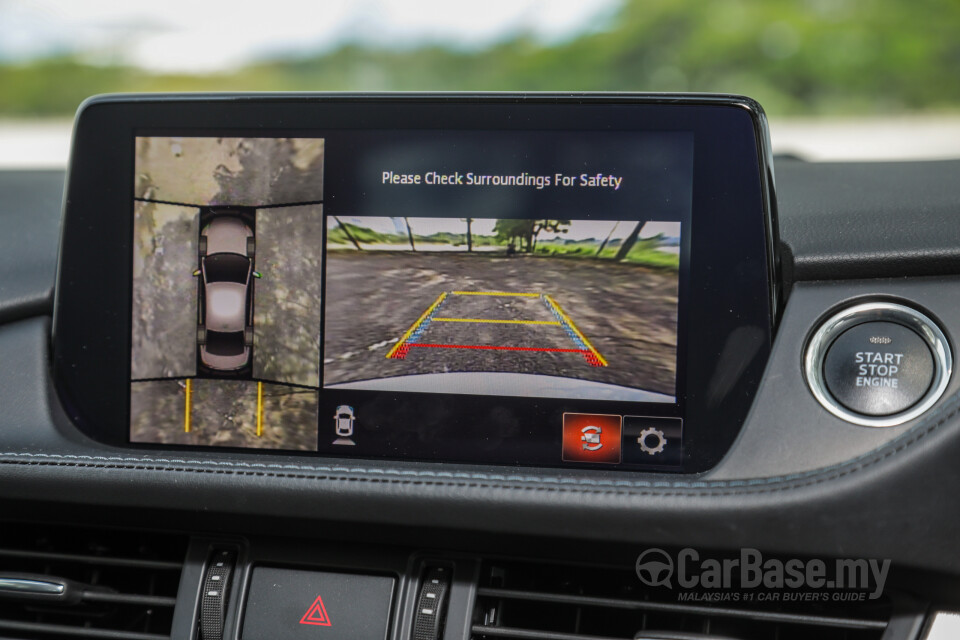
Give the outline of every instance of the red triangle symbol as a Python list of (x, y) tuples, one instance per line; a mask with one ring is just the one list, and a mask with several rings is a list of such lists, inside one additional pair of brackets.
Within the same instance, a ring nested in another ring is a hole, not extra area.
[(319, 594), (313, 603), (300, 620), (300, 624), (320, 626), (331, 626), (331, 621), (325, 609), (321, 596)]

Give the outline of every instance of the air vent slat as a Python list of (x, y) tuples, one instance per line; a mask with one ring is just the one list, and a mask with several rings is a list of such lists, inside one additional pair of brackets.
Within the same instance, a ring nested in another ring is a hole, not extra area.
[(63, 586), (62, 591), (48, 597), (20, 598), (7, 595), (0, 599), (0, 639), (41, 640), (169, 640), (188, 540), (186, 536), (130, 531), (113, 531), (44, 525), (3, 524), (0, 552), (0, 575), (27, 575)]
[(18, 632), (36, 634), (40, 637), (61, 637), (65, 636), (83, 638), (91, 638), (107, 640), (169, 640), (169, 635), (161, 634), (90, 628), (85, 627), (28, 622), (14, 622), (0, 619), (0, 629), (7, 629)]
[(853, 618), (842, 618), (778, 612), (756, 611), (745, 609), (734, 609), (634, 600), (514, 590), (482, 587), (478, 589), (478, 596), (483, 596), (506, 599), (535, 601), (578, 606), (590, 606), (634, 610), (710, 616), (743, 618), (760, 621), (815, 625), (854, 629), (885, 629), (887, 625), (885, 621)]
[(481, 568), (471, 625), (471, 640), (631, 640), (636, 637), (736, 638), (740, 640), (880, 640), (889, 629), (892, 599), (771, 597), (769, 591), (748, 600), (738, 590), (691, 592), (667, 587), (652, 589), (643, 583), (632, 569), (594, 566), (583, 563), (552, 563), (505, 559), (485, 561)]
[(505, 627), (488, 627), (481, 625), (474, 625), (471, 630), (473, 634), (484, 637), (491, 637), (521, 640), (632, 640), (624, 637), (618, 637), (587, 635), (568, 633), (547, 632)]
[(176, 603), (176, 597), (170, 597), (130, 594), (123, 594), (104, 592), (84, 592), (82, 600), (86, 602), (92, 602), (136, 605), (158, 607), (173, 607)]
[(0, 558), (12, 558), (42, 560), (54, 562), (67, 562), (103, 566), (150, 570), (171, 570), (180, 571), (183, 563), (163, 561), (125, 558), (116, 558), (90, 555), (29, 551), (14, 549), (0, 548)]

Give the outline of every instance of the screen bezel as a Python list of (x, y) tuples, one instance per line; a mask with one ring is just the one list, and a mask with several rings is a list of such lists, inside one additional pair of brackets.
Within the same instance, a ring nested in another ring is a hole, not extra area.
[[(768, 141), (764, 113), (754, 101), (737, 96), (678, 96), (623, 94), (317, 94), (287, 95), (178, 95), (102, 96), (84, 103), (77, 117), (67, 182), (54, 314), (53, 365), (58, 392), (70, 418), (88, 435), (101, 442), (130, 448), (163, 449), (182, 446), (129, 443), (129, 383), (133, 154), (134, 136), (145, 130), (224, 132), (256, 137), (293, 136), (322, 127), (326, 129), (601, 130), (677, 130), (694, 132), (693, 232), (690, 257), (691, 277), (681, 283), (681, 300), (688, 300), (677, 329), (687, 337), (678, 343), (678, 395), (685, 403), (683, 464), (673, 471), (698, 472), (711, 468), (722, 457), (739, 431), (763, 372), (774, 330), (777, 305), (776, 231)], [(707, 211), (750, 238), (734, 248), (708, 241)], [(743, 344), (755, 351), (749, 358), (730, 358), (730, 350), (741, 352)], [(270, 450), (271, 455), (324, 455)]]

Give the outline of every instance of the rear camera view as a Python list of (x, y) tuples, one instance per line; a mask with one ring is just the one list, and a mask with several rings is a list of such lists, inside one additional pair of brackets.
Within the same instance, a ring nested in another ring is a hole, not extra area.
[(681, 226), (679, 222), (469, 218), (329, 217), (327, 223), (326, 304), (323, 373), (324, 388), (675, 403), (678, 291)]
[(323, 246), (323, 183), (324, 139), (141, 137), (136, 139), (136, 161), (131, 378), (131, 441), (141, 442), (302, 450), (317, 450), (317, 437), (322, 272), (319, 247)]

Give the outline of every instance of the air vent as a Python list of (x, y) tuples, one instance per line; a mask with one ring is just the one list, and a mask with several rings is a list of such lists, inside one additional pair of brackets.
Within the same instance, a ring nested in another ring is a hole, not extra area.
[(187, 545), (186, 537), (113, 531), (109, 532), (4, 524), (0, 530), (0, 576), (47, 576), (53, 581), (66, 581), (73, 595), (69, 604), (0, 594), (0, 639), (45, 640), (72, 638), (102, 638), (114, 640), (166, 640), (170, 635), (174, 606)]
[(737, 602), (717, 605), (679, 602), (673, 594), (652, 595), (632, 572), (580, 566), (513, 562), (486, 562), (481, 572), (472, 627), (473, 640), (631, 640), (641, 632), (651, 637), (670, 638), (670, 632), (691, 635), (675, 637), (701, 637), (714, 636), (741, 640), (766, 639), (789, 640), (875, 640), (881, 638), (891, 614), (887, 600), (841, 607), (805, 605), (802, 610), (754, 607)]

